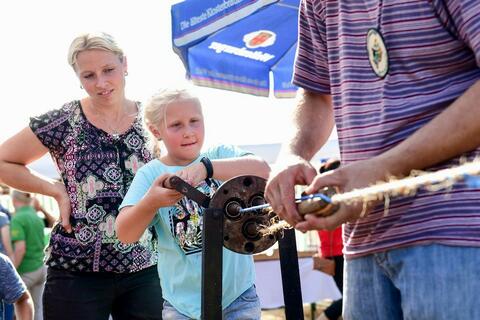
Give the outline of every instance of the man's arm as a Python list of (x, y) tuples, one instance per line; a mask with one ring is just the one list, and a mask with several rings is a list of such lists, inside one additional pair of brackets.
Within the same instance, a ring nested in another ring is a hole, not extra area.
[(15, 268), (18, 268), (23, 260), (24, 256), (26, 252), (26, 243), (24, 240), (14, 241), (14, 264)]
[(19, 320), (32, 320), (34, 316), (34, 308), (32, 299), (28, 291), (25, 291), (21, 297), (14, 303), (15, 311), (16, 318)]
[(289, 153), (300, 157), (308, 161), (310, 161), (319, 149), (325, 144), (329, 137), (334, 126), (333, 106), (330, 95), (320, 94), (304, 90), (296, 108), (294, 112), (294, 126), (295, 130), (294, 135), (289, 144)]
[(0, 275), (2, 281), (0, 281), (0, 295), (5, 302), (15, 305), (16, 312), (18, 320), (32, 319), (34, 311), (32, 300), (28, 292), (25, 284), (22, 280), (11, 261), (5, 255), (0, 253)]
[[(312, 183), (305, 191), (309, 193), (314, 193), (322, 187), (332, 185), (338, 186), (343, 191), (349, 191), (353, 189), (366, 187), (391, 176), (408, 176), (413, 169), (424, 169), (477, 148), (480, 144), (480, 109), (478, 105), (480, 98), (480, 81), (478, 81), (447, 108), (428, 123), (398, 145), (382, 154), (367, 160), (357, 162), (341, 167), (333, 172), (316, 177)], [(315, 229), (333, 229), (347, 221), (353, 221), (357, 219), (362, 211), (362, 204), (342, 205), (334, 215), (324, 218), (311, 215), (305, 216), (306, 222), (300, 223), (295, 227), (303, 231)]]
[(302, 96), (295, 109), (294, 116), (294, 125), (295, 131), (293, 137), (287, 147), (287, 150), (283, 150), (278, 162), (282, 166), (281, 171), (275, 171), (270, 177), (266, 187), (265, 196), (275, 212), (289, 223), (293, 225), (303, 220), (298, 213), (294, 200), (295, 196), (294, 191), (295, 185), (309, 185), (317, 173), (309, 162), (315, 154), (325, 143), (330, 135), (334, 125), (333, 108), (330, 95), (320, 94), (308, 91), (303, 91)]
[(410, 171), (414, 169), (423, 169), (457, 156), (465, 152), (473, 150), (480, 145), (480, 108), (478, 104), (480, 100), (480, 81), (477, 81), (473, 86), (462, 95), (445, 110), (403, 142), (388, 151), (377, 157), (376, 162), (382, 166), (385, 173), (397, 176), (410, 174)]

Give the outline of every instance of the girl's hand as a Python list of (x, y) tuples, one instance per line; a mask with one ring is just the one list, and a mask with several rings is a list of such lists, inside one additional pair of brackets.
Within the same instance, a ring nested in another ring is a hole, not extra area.
[(196, 163), (176, 172), (175, 175), (179, 177), (191, 185), (195, 187), (197, 186), (203, 181), (207, 178), (207, 172), (205, 166), (201, 163)]
[(145, 197), (144, 200), (148, 201), (151, 205), (157, 209), (161, 207), (166, 207), (171, 206), (177, 203), (184, 195), (173, 189), (170, 189), (165, 186), (165, 181), (174, 175), (172, 174), (162, 174), (154, 180)]
[(69, 196), (67, 192), (64, 184), (60, 182), (56, 182), (55, 187), (57, 191), (54, 197), (57, 202), (59, 208), (60, 214), (60, 223), (64, 229), (68, 233), (72, 233), (72, 227), (70, 223), (71, 209), (71, 204)]

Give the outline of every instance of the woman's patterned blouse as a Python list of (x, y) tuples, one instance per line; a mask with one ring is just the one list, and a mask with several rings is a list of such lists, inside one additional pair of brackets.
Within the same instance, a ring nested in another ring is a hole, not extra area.
[(156, 264), (156, 247), (153, 230), (147, 229), (139, 241), (133, 244), (123, 244), (117, 239), (115, 229), (115, 220), (118, 214), (118, 208), (137, 170), (152, 158), (146, 147), (146, 140), (139, 115), (127, 131), (117, 136), (109, 134), (91, 124), (84, 115), (79, 100), (64, 104), (59, 110), (54, 110), (30, 119), (30, 127), (39, 140), (48, 148), (69, 194), (72, 209), (70, 220), (74, 231), (69, 234), (58, 224), (53, 228), (50, 243), (47, 249), (47, 266), (71, 271), (88, 272), (107, 272), (126, 273), (138, 271)]

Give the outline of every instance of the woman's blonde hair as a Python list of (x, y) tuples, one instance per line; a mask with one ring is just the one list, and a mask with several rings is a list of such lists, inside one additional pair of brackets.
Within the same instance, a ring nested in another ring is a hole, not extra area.
[(32, 194), (27, 192), (20, 191), (15, 189), (12, 189), (11, 194), (11, 198), (16, 200), (27, 205), (29, 205), (32, 203), (33, 199)]
[(148, 144), (155, 157), (160, 157), (160, 147), (157, 138), (154, 137), (151, 131), (151, 127), (159, 129), (162, 124), (166, 126), (166, 114), (168, 106), (172, 103), (190, 101), (196, 103), (201, 108), (200, 100), (190, 90), (181, 88), (183, 89), (163, 89), (154, 94), (144, 105), (144, 122), (146, 130), (149, 134), (149, 140)]
[(110, 51), (119, 57), (120, 61), (124, 62), (123, 61), (124, 55), (123, 50), (119, 47), (117, 43), (112, 36), (108, 34), (103, 32), (97, 33), (85, 33), (78, 36), (73, 40), (69, 48), (68, 55), (68, 62), (71, 67), (76, 71), (76, 63), (78, 54), (84, 51), (97, 49), (98, 50)]

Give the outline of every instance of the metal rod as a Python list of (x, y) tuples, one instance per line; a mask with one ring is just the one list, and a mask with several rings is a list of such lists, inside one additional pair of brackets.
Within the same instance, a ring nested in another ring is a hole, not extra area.
[(266, 203), (266, 204), (259, 205), (246, 208), (243, 208), (239, 209), (238, 213), (244, 213), (253, 211), (266, 209), (271, 207), (270, 204)]
[[(328, 203), (332, 202), (331, 198), (321, 193), (316, 193), (318, 194), (305, 195), (295, 199), (295, 202), (298, 203), (300, 202), (318, 198)], [(259, 205), (246, 208), (241, 208), (238, 213), (244, 213), (259, 210), (263, 210), (268, 208), (272, 208), (270, 204), (266, 203), (266, 204)]]

